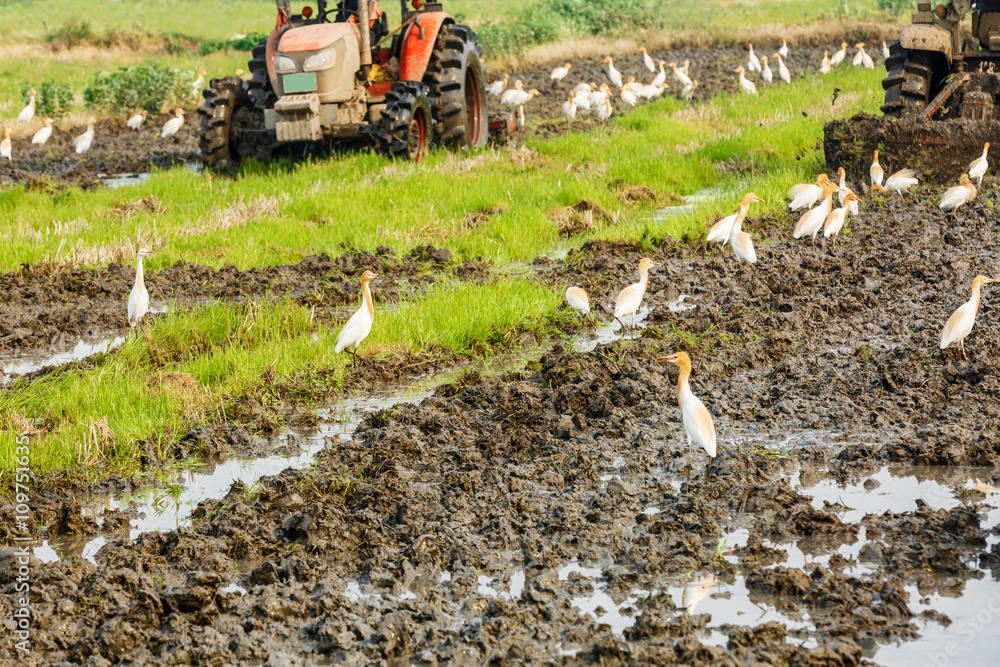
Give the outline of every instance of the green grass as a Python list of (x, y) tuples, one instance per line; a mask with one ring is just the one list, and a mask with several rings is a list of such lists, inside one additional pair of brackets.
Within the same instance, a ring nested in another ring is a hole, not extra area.
[[(230, 406), (249, 393), (262, 403), (281, 402), (273, 383), (313, 375), (320, 371), (331, 392), (343, 387), (351, 356), (332, 352), (340, 325), (330, 329), (313, 327), (308, 310), (285, 299), (253, 305), (220, 304), (188, 311), (178, 311), (156, 319), (143, 337), (130, 339), (119, 349), (94, 360), (92, 368), (69, 368), (34, 382), (18, 384), (0, 393), (0, 471), (13, 469), (15, 433), (7, 418), (17, 413), (35, 424), (52, 423), (52, 431), (31, 439), (32, 468), (38, 473), (84, 466), (89, 476), (135, 473), (142, 452), (137, 442), (148, 439), (161, 458), (185, 430), (210, 420), (235, 418)], [(421, 299), (403, 302), (398, 310), (378, 314), (372, 333), (362, 346), (361, 354), (435, 356), (485, 354), (492, 350), (516, 347), (524, 330), (550, 336), (561, 319), (561, 294), (527, 281), (501, 280), (481, 285), (442, 285)], [(92, 425), (106, 421), (112, 437), (92, 437)]]
[[(485, 152), (466, 159), (444, 151), (434, 152), (423, 166), (415, 167), (362, 151), (293, 165), (282, 163), (252, 166), (239, 180), (211, 178), (180, 168), (155, 174), (148, 183), (118, 190), (68, 191), (55, 196), (18, 187), (0, 191), (0, 235), (9, 249), (0, 259), (0, 271), (48, 259), (68, 256), (67, 248), (117, 246), (142, 234), (154, 237), (157, 254), (149, 263), (155, 269), (183, 260), (217, 266), (230, 263), (246, 267), (293, 262), (317, 252), (339, 255), (345, 247), (368, 251), (385, 244), (404, 252), (425, 242), (448, 246), (461, 257), (480, 257), (499, 263), (528, 260), (563, 243), (548, 212), (586, 198), (621, 213), (621, 224), (597, 234), (630, 238), (667, 233), (680, 237), (700, 233), (720, 202), (708, 202), (662, 223), (654, 222), (650, 208), (627, 208), (619, 202), (614, 182), (648, 186), (659, 192), (688, 195), (709, 187), (742, 191), (751, 187), (772, 206), (778, 206), (789, 185), (811, 180), (822, 165), (822, 152), (816, 148), (825, 121), (831, 118), (830, 93), (837, 86), (848, 105), (836, 108), (838, 115), (877, 110), (880, 73), (842, 67), (826, 77), (812, 76), (763, 91), (756, 98), (724, 92), (692, 112), (683, 112), (687, 104), (668, 98), (613, 119), (608, 128), (530, 142), (537, 153), (521, 159), (506, 152)], [(276, 213), (221, 230), (212, 222), (235, 218), (223, 211), (237, 201), (254, 202), (265, 196), (282, 198)], [(162, 214), (140, 213), (122, 218), (115, 205), (151, 195), (158, 197), (167, 210)], [(501, 207), (503, 213), (471, 229), (467, 216), (477, 209)], [(724, 175), (715, 164), (735, 158), (751, 170)], [(742, 196), (723, 197), (730, 210)]]

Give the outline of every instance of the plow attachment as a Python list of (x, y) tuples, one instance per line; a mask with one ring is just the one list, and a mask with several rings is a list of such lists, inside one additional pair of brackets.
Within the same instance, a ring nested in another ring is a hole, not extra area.
[(923, 120), (918, 116), (902, 119), (885, 118), (859, 114), (851, 118), (829, 122), (825, 125), (823, 143), (827, 167), (833, 171), (842, 165), (849, 173), (867, 174), (872, 161), (874, 150), (879, 149), (882, 163), (888, 173), (907, 167), (916, 169), (922, 180), (935, 183), (953, 183), (983, 151), (984, 142), (1000, 142), (1000, 121), (957, 118), (946, 120)]

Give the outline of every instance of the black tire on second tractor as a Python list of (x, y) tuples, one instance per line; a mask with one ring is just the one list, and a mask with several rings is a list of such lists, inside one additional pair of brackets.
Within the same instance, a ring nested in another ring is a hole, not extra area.
[(204, 90), (205, 101), (198, 107), (200, 122), (198, 133), (199, 145), (199, 158), (207, 168), (223, 173), (235, 173), (242, 162), (242, 157), (238, 152), (231, 136), (233, 114), (242, 107), (252, 107), (253, 103), (250, 97), (246, 84), (241, 78), (234, 76), (226, 76), (221, 78), (211, 80), (209, 89)]
[(931, 91), (934, 79), (934, 70), (930, 54), (919, 51), (909, 51), (902, 48), (898, 40), (890, 45), (890, 55), (885, 62), (887, 74), (882, 83), (885, 93), (884, 102), (880, 108), (885, 116), (902, 118), (920, 113), (925, 109), (931, 98)]
[(484, 80), (484, 71), (481, 61), (482, 47), (478, 44), (476, 34), (465, 25), (449, 24), (441, 28), (423, 80), (430, 90), (436, 142), (465, 149), (483, 147), (489, 139), (489, 113)]
[(392, 84), (392, 88), (385, 96), (386, 108), (381, 111), (381, 118), (376, 133), (379, 150), (384, 154), (393, 158), (403, 158), (418, 164), (424, 159), (432, 143), (432, 118), (427, 86), (420, 81), (397, 81)]

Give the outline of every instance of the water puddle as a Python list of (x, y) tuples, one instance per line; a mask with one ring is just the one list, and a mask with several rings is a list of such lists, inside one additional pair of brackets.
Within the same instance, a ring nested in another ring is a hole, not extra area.
[(141, 184), (149, 181), (150, 175), (147, 171), (140, 173), (127, 173), (111, 175), (105, 174), (98, 174), (98, 180), (108, 188), (115, 189)]
[[(455, 381), (470, 369), (486, 374), (498, 374), (523, 370), (533, 352), (520, 352), (496, 356), (474, 367), (450, 369), (413, 378), (392, 390), (369, 396), (344, 399), (331, 408), (317, 411), (323, 422), (318, 426), (306, 428), (289, 428), (266, 440), (276, 448), (295, 442), (300, 449), (293, 455), (282, 454), (255, 458), (232, 457), (221, 462), (207, 465), (207, 469), (182, 471), (170, 483), (116, 496), (97, 496), (83, 501), (83, 515), (100, 517), (105, 510), (135, 511), (137, 516), (130, 521), (129, 538), (134, 539), (143, 532), (168, 530), (191, 525), (190, 513), (202, 500), (223, 498), (234, 483), (240, 481), (251, 491), (262, 477), (278, 474), (288, 468), (299, 469), (311, 466), (317, 453), (329, 445), (330, 438), (350, 438), (365, 412), (387, 408), (402, 403), (417, 403), (433, 393), (437, 386)], [(48, 562), (77, 555), (93, 562), (106, 541), (104, 536), (90, 539), (67, 534), (34, 548), (35, 557)]]
[[(0, 358), (0, 384), (6, 384), (18, 376), (37, 371), (46, 367), (56, 367), (82, 360), (97, 354), (109, 352), (124, 343), (130, 333), (101, 332), (97, 334), (81, 336), (76, 342), (42, 348), (33, 348), (25, 352)], [(161, 301), (150, 304), (149, 314), (156, 314), (168, 312), (172, 306), (168, 303)]]
[(61, 346), (61, 349), (42, 351), (35, 349), (23, 354), (8, 357), (0, 369), (0, 383), (10, 382), (16, 376), (27, 374), (48, 366), (59, 366), (84, 359), (96, 354), (109, 352), (123, 343), (126, 339), (125, 335), (83, 336), (71, 346)]

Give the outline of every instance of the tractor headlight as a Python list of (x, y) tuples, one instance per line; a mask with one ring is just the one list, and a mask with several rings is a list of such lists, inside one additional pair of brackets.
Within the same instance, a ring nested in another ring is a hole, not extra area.
[(276, 73), (284, 74), (295, 73), (297, 70), (297, 63), (293, 58), (286, 56), (279, 56), (275, 56), (274, 63)]
[(324, 70), (332, 67), (335, 63), (336, 56), (334, 50), (325, 50), (308, 57), (304, 64), (303, 71), (308, 72)]

